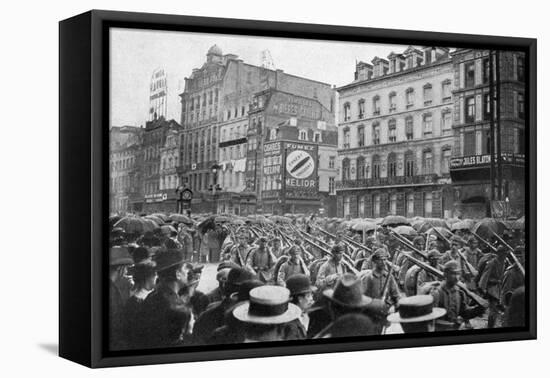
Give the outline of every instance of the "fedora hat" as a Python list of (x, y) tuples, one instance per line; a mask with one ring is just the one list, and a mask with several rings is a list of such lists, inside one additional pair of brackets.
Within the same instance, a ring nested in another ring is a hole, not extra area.
[(302, 274), (294, 274), (287, 279), (285, 283), (286, 287), (290, 292), (290, 295), (293, 296), (310, 292), (314, 292), (316, 289), (316, 287), (312, 286), (310, 280), (306, 275)]
[(162, 271), (176, 265), (182, 264), (186, 261), (183, 253), (177, 250), (167, 250), (158, 253), (155, 257), (155, 261), (157, 265), (157, 271)]
[(270, 325), (284, 324), (299, 318), (302, 312), (299, 307), (289, 302), (290, 300), (290, 293), (288, 289), (279, 286), (265, 285), (250, 290), (249, 295), (250, 299), (235, 307), (233, 311), (234, 317), (238, 320), (247, 323)]
[(372, 302), (372, 298), (363, 295), (363, 291), (362, 284), (360, 279), (356, 279), (354, 275), (348, 273), (343, 275), (336, 285), (334, 289), (328, 289), (323, 292), (323, 295), (333, 302), (341, 306), (352, 308), (363, 308)]
[(133, 260), (130, 255), (127, 247), (117, 246), (110, 248), (110, 255), (109, 262), (110, 266), (125, 265), (133, 265)]
[(398, 303), (398, 311), (388, 315), (387, 320), (393, 323), (411, 323), (429, 321), (445, 316), (446, 312), (445, 308), (433, 307), (434, 298), (430, 295), (417, 295), (400, 299)]

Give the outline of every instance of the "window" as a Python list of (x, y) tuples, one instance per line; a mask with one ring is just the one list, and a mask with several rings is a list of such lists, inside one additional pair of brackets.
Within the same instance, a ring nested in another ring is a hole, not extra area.
[(335, 178), (333, 177), (329, 177), (329, 194), (335, 194)]
[(483, 97), (483, 119), (486, 120), (490, 120), (491, 118), (491, 97), (490, 93), (486, 93)]
[(465, 122), (467, 123), (471, 123), (475, 121), (476, 106), (475, 101), (475, 97), (473, 96), (469, 96), (471, 97), (467, 97), (465, 101), (466, 105), (465, 110)]
[(524, 81), (525, 79), (525, 62), (524, 57), (519, 57), (518, 55), (517, 60), (517, 77), (518, 81)]
[(378, 155), (374, 155), (372, 158), (372, 177), (373, 179), (377, 179), (380, 178), (380, 159)]
[(335, 163), (336, 157), (334, 156), (330, 156), (329, 159), (329, 167), (330, 169), (334, 169), (335, 167)]
[(342, 180), (349, 180), (350, 178), (350, 162), (347, 158), (342, 161)]
[(359, 126), (358, 129), (357, 134), (358, 146), (361, 147), (365, 145), (365, 131), (364, 126)]
[(365, 101), (364, 99), (360, 99), (358, 103), (358, 118), (360, 119), (364, 118), (365, 112)]
[(467, 156), (475, 155), (476, 153), (475, 132), (473, 131), (467, 131), (469, 132), (464, 132), (464, 144), (463, 149), (464, 147), (464, 155)]
[(345, 128), (343, 131), (344, 135), (343, 141), (344, 139), (344, 143), (343, 147), (345, 148), (349, 148), (350, 146), (350, 132), (349, 128)]
[(343, 110), (344, 116), (344, 122), (349, 121), (351, 117), (351, 114), (350, 103), (345, 103), (344, 106)]
[(245, 106), (242, 106), (241, 109), (241, 116), (244, 116), (245, 114)]
[(392, 112), (396, 110), (396, 94), (395, 92), (391, 92), (389, 95), (389, 112)]
[(349, 196), (345, 196), (344, 199), (344, 207), (343, 211), (344, 213), (344, 217), (348, 217), (346, 216), (350, 215), (350, 198)]
[(423, 173), (425, 174), (429, 174), (433, 173), (433, 156), (431, 151), (424, 151), (423, 154)]
[(521, 154), (525, 154), (525, 138), (524, 129), (517, 129), (517, 143), (516, 141), (517, 149), (517, 153)]
[(482, 67), (483, 73), (482, 78), (483, 84), (485, 84), (489, 83), (490, 79), (490, 59), (488, 58), (484, 58), (482, 62)]
[(396, 215), (397, 211), (397, 195), (395, 194), (391, 194), (389, 200), (390, 209), (389, 210), (391, 215)]
[(412, 193), (406, 195), (406, 207), (407, 217), (411, 217), (414, 216), (414, 194)]
[(452, 115), (450, 109), (446, 109), (442, 111), (441, 120), (441, 124), (443, 132), (444, 131), (448, 131), (451, 129), (452, 125)]
[(321, 133), (319, 132), (315, 132), (314, 135), (314, 142), (317, 142), (318, 143), (322, 141), (321, 138)]
[(433, 93), (431, 84), (426, 84), (425, 86), (424, 84), (423, 90), (424, 106), (426, 106), (431, 105), (432, 101), (432, 95)]
[(405, 176), (410, 177), (414, 176), (415, 171), (414, 166), (415, 166), (414, 161), (414, 155), (412, 151), (408, 151), (405, 155)]
[(366, 197), (362, 196), (360, 198), (359, 196), (358, 211), (358, 215), (361, 219), (362, 218), (365, 216), (365, 198)]
[(377, 194), (373, 196), (373, 216), (376, 218), (380, 217), (380, 203), (381, 201), (380, 196), (381, 195)]
[(406, 118), (405, 123), (406, 138), (407, 140), (411, 140), (414, 138), (413, 125), (413, 118), (409, 116), (409, 117)]
[(378, 123), (374, 123), (376, 124), (373, 124), (373, 139), (373, 144), (376, 145), (380, 144), (380, 127)]
[(446, 148), (442, 151), (441, 174), (445, 174), (449, 173), (450, 162), (451, 156), (451, 150), (450, 148)]
[(428, 192), (424, 193), (424, 216), (426, 217), (430, 217), (432, 214), (432, 194), (431, 192)]
[(387, 166), (388, 172), (388, 177), (393, 177), (397, 176), (397, 161), (395, 153), (390, 153), (388, 156), (388, 162)]
[(300, 130), (299, 133), (299, 140), (307, 140), (307, 131), (305, 130)]
[(522, 93), (518, 93), (517, 100), (518, 117), (522, 119), (526, 118), (525, 117), (524, 100), (524, 94)]
[(475, 62), (465, 63), (465, 86), (468, 87), (473, 87), (475, 83)]
[(407, 108), (412, 107), (414, 104), (415, 98), (414, 93), (414, 89), (412, 88), (408, 88), (406, 91), (406, 100)]
[(365, 177), (365, 161), (364, 157), (361, 156), (357, 158), (356, 166), (357, 164), (357, 179), (364, 179)]
[(380, 113), (380, 98), (377, 94), (373, 99), (373, 115), (379, 115)]
[(395, 120), (391, 120), (389, 121), (388, 122), (388, 134), (389, 142), (395, 142), (397, 141), (396, 126), (396, 122)]
[(432, 114), (428, 113), (423, 115), (423, 130), (424, 136), (431, 136), (432, 134), (433, 129), (432, 118)]

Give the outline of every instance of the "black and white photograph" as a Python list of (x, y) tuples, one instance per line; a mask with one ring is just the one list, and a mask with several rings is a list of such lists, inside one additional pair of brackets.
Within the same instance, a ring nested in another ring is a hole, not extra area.
[(497, 329), (527, 329), (526, 278), (530, 249), (526, 235), (527, 195), (527, 65), (524, 51), (431, 45), (340, 41), (110, 27), (109, 32), (109, 125), (109, 178), (108, 259), (104, 265), (108, 282), (108, 351), (123, 351), (288, 342), (321, 342), (353, 338), (361, 340), (433, 335), (482, 334)]

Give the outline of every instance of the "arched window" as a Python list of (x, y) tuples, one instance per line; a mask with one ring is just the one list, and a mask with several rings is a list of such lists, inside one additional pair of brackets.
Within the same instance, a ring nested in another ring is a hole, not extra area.
[(363, 156), (359, 156), (361, 157), (358, 157), (356, 163), (357, 167), (357, 179), (364, 179), (365, 177), (365, 160)]
[(365, 115), (365, 101), (364, 99), (360, 99), (358, 102), (358, 117), (359, 119), (363, 119)]
[(379, 155), (373, 155), (372, 160), (372, 177), (373, 179), (377, 179), (380, 178), (380, 167), (381, 163)]
[(406, 139), (408, 140), (412, 140), (414, 137), (414, 127), (413, 118), (412, 116), (408, 116), (405, 120), (405, 129)]
[(405, 154), (405, 176), (410, 177), (414, 176), (415, 172), (415, 170), (414, 153), (411, 151), (407, 151)]
[(397, 161), (396, 154), (392, 152), (388, 156), (388, 161), (387, 165), (388, 173), (388, 177), (395, 177), (397, 174)]
[(390, 143), (396, 142), (397, 140), (396, 120), (394, 119), (390, 119), (388, 122), (388, 139)]
[(373, 98), (373, 115), (379, 115), (380, 113), (380, 97), (379, 95), (375, 95)]
[(372, 136), (373, 144), (376, 145), (380, 144), (380, 126), (378, 122), (374, 122), (372, 126)]
[(342, 162), (342, 180), (349, 180), (350, 178), (350, 162), (348, 158), (344, 158)]
[(423, 152), (423, 174), (429, 174), (433, 173), (433, 155), (431, 149), (425, 149)]
[(347, 127), (343, 129), (343, 139), (344, 143), (343, 144), (343, 148), (350, 148), (350, 129)]
[(397, 111), (396, 110), (397, 106), (396, 97), (397, 99), (395, 90), (394, 92), (393, 90), (392, 92), (390, 92), (388, 97), (389, 103), (389, 112)]
[(274, 128), (270, 130), (270, 140), (275, 140), (277, 136), (277, 129)]
[(432, 85), (429, 83), (428, 83), (423, 86), (423, 91), (424, 105), (426, 106), (431, 105), (433, 98), (433, 94)]
[(347, 102), (345, 104), (344, 102), (343, 108), (344, 122), (349, 121), (351, 118), (351, 109), (350, 104), (351, 103)]
[(365, 129), (363, 125), (360, 125), (357, 130), (357, 135), (358, 145), (359, 147), (363, 147), (365, 144)]
[(407, 108), (414, 106), (415, 98), (414, 93), (414, 89), (411, 87), (409, 87), (406, 91), (406, 102)]

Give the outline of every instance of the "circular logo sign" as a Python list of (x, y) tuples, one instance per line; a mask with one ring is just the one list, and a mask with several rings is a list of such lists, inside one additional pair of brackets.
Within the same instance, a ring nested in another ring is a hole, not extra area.
[(302, 150), (294, 150), (287, 156), (286, 165), (287, 172), (293, 177), (297, 179), (303, 179), (307, 178), (313, 174), (315, 166), (314, 158), (307, 152)]

